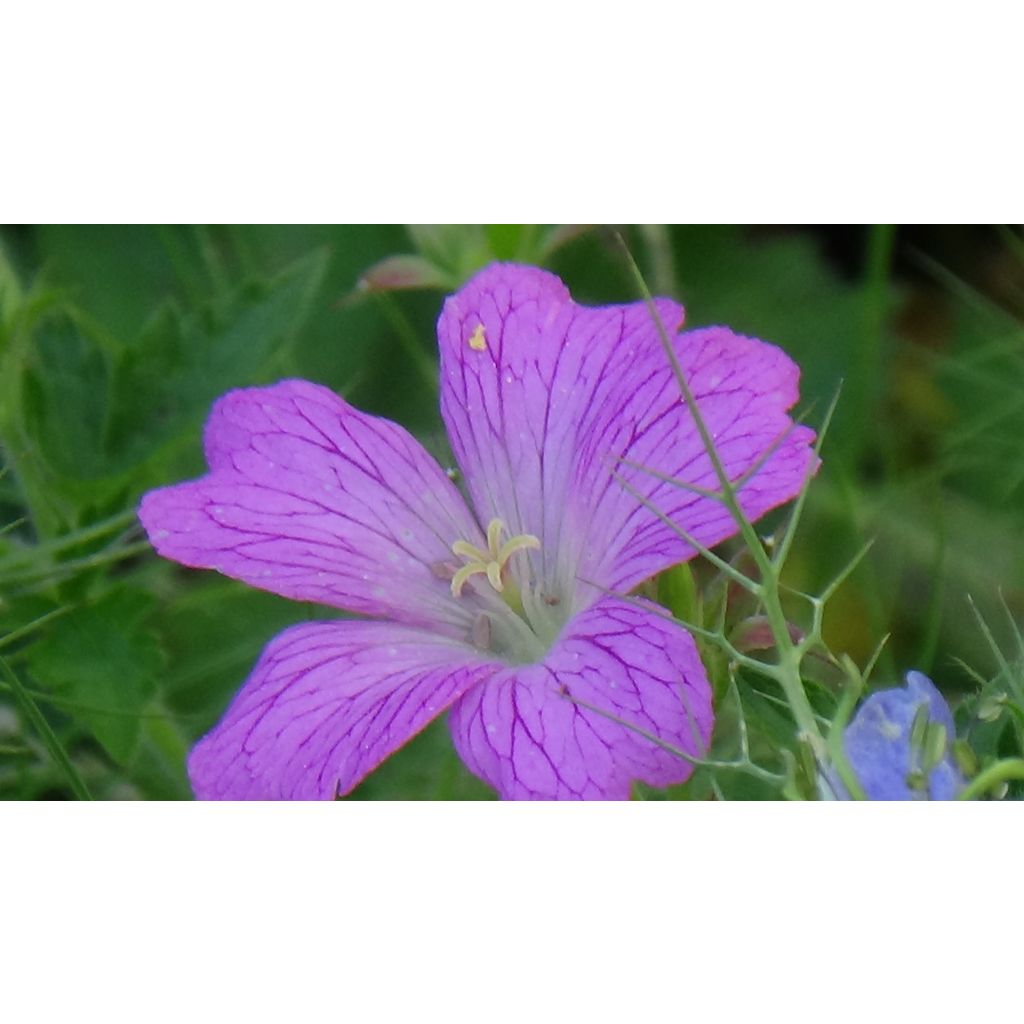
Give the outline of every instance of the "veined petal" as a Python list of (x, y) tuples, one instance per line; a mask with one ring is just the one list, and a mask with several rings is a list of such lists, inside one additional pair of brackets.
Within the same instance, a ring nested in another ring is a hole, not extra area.
[[(580, 578), (608, 582), (612, 590), (627, 591), (656, 572), (696, 554), (669, 522), (708, 548), (735, 534), (738, 527), (724, 503), (699, 495), (678, 484), (695, 485), (709, 491), (720, 492), (718, 478), (659, 341), (657, 352), (646, 354), (650, 375), (631, 395), (624, 395), (617, 427), (615, 414), (608, 415), (609, 435), (600, 444), (622, 452), (618, 478), (594, 496), (587, 543), (579, 561)], [(786, 354), (774, 346), (718, 326), (682, 333), (675, 338), (675, 352), (730, 482), (741, 485), (738, 502), (751, 521), (796, 496), (818, 464), (813, 452), (814, 431), (794, 424), (787, 412), (798, 399), (799, 369)]]
[(449, 642), (417, 629), (378, 622), (337, 621), (308, 623), (288, 629), (269, 644), (250, 677), (217, 726), (193, 750), (187, 767), (196, 795), (202, 799), (330, 799), (348, 792), (372, 769), (421, 730), (455, 700), (499, 669), (467, 646)]
[[(704, 544), (714, 544), (736, 531), (723, 506), (660, 480), (658, 474), (714, 490), (718, 485), (645, 303), (595, 308), (577, 306), (557, 276), (532, 268), (501, 264), (485, 269), (446, 302), (438, 327), (441, 356), (441, 406), (453, 447), (481, 519), (503, 518), (512, 533), (536, 533), (543, 546), (531, 560), (546, 589), (558, 595), (573, 591), (577, 610), (596, 598), (598, 591), (579, 588), (579, 579), (623, 590), (694, 552), (645, 502), (655, 507)], [(778, 348), (716, 328), (676, 335), (683, 318), (682, 307), (666, 299), (655, 303), (732, 479), (740, 479), (776, 444), (780, 446), (743, 489), (742, 504), (755, 517), (797, 494), (811, 466), (810, 431), (793, 427), (786, 412), (797, 399), (798, 369)]]
[(326, 388), (302, 381), (284, 381), (274, 386), (230, 392), (216, 403), (206, 428), (205, 443), (211, 473), (201, 479), (148, 493), (141, 504), (139, 516), (159, 554), (192, 567), (211, 568), (250, 584), (298, 600), (313, 601), (361, 613), (467, 631), (469, 614), (452, 599), (449, 586), (430, 567), (451, 559), (451, 543), (458, 537), (482, 543), (480, 532), (457, 490), (419, 443), (397, 424), (361, 413)]
[(644, 736), (643, 731), (689, 754), (702, 755), (709, 741), (713, 719), (710, 687), (693, 640), (687, 632), (657, 613), (608, 597), (575, 618), (541, 665), (504, 670), (454, 704), (449, 721), (458, 752), (469, 768), (507, 799), (627, 799), (633, 779), (659, 787), (686, 780), (693, 770), (691, 764)]

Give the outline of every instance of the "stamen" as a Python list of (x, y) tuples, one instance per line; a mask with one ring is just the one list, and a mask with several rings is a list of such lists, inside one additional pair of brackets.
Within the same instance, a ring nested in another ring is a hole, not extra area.
[(480, 561), (474, 561), (464, 566), (458, 570), (452, 578), (451, 587), (453, 596), (457, 597), (461, 597), (461, 592), (466, 582), (474, 575), (481, 573), (486, 574), (488, 569), (487, 563)]
[(487, 550), (483, 551), (475, 545), (461, 539), (454, 542), (451, 547), (453, 553), (467, 560), (467, 564), (458, 569), (452, 578), (452, 592), (455, 597), (459, 597), (466, 582), (473, 576), (480, 574), (485, 575), (494, 591), (503, 594), (508, 590), (506, 597), (514, 606), (519, 602), (518, 589), (506, 580), (506, 566), (512, 555), (523, 549), (540, 549), (540, 540), (533, 535), (523, 534), (512, 537), (502, 545), (501, 539), (506, 527), (500, 519), (493, 518), (487, 528)]
[(504, 531), (504, 525), (501, 520), (497, 518), (493, 518), (490, 522), (487, 529), (487, 538), (488, 548), (492, 558), (498, 559), (500, 550), (501, 536)]
[(490, 617), (481, 613), (474, 621), (471, 633), (472, 641), (476, 647), (482, 650), (490, 650), (492, 633)]
[(500, 549), (497, 553), (496, 559), (500, 564), (504, 565), (512, 555), (519, 550), (529, 549), (540, 550), (540, 542), (535, 536), (523, 534), (510, 538)]
[(471, 544), (463, 540), (457, 540), (452, 544), (451, 549), (453, 553), (467, 559), (486, 563), (491, 560), (490, 552), (482, 550)]

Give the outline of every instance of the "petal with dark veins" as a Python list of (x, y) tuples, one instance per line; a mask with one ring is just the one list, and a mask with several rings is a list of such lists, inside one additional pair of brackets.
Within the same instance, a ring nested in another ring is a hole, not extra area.
[[(695, 553), (661, 515), (708, 547), (737, 532), (735, 523), (722, 504), (660, 479), (664, 476), (713, 491), (719, 486), (694, 421), (684, 401), (649, 309), (644, 303), (590, 308), (575, 304), (557, 276), (532, 268), (498, 263), (480, 273), (446, 302), (438, 327), (441, 356), (441, 406), (454, 451), (482, 521), (502, 517), (512, 532), (538, 535), (542, 549), (528, 557), (545, 589), (562, 596), (572, 593), (576, 610), (596, 599), (602, 587), (625, 591), (666, 567)], [(678, 335), (683, 307), (666, 299), (654, 303), (732, 481), (764, 463), (742, 489), (741, 504), (754, 519), (798, 494), (814, 464), (811, 430), (794, 426), (786, 412), (797, 400), (798, 369), (780, 349), (718, 327)]]
[(287, 630), (269, 644), (251, 675), (219, 723), (193, 750), (187, 767), (196, 795), (202, 799), (331, 799), (349, 792), (364, 776), (460, 697), (501, 669), (466, 646), (444, 641), (422, 630), (376, 622), (338, 621), (307, 623)]
[(301, 381), (285, 381), (272, 387), (232, 391), (217, 402), (206, 427), (205, 442), (211, 473), (201, 479), (149, 492), (142, 501), (139, 516), (159, 554), (192, 567), (209, 568), (281, 595), (467, 635), (472, 615), (452, 598), (449, 585), (431, 567), (451, 558), (450, 544), (459, 538), (482, 544), (478, 527), (460, 495), (437, 464), (408, 432), (394, 423), (359, 412), (327, 388)]
[(703, 754), (710, 739), (713, 717), (710, 687), (692, 637), (683, 629), (656, 612), (615, 599), (604, 599), (573, 620), (541, 665), (507, 669), (470, 691), (453, 706), (449, 722), (456, 747), (467, 766), (507, 799), (628, 799), (633, 780), (660, 787), (685, 781), (693, 771), (690, 763), (657, 741), (695, 757)]

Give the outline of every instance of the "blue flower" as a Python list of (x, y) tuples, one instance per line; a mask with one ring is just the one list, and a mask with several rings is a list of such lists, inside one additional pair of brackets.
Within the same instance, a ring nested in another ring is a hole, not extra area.
[[(929, 678), (917, 671), (907, 672), (905, 686), (874, 693), (864, 701), (844, 733), (844, 745), (848, 761), (869, 800), (951, 800), (965, 783), (950, 751), (955, 735), (952, 715), (945, 700)], [(833, 784), (840, 796), (846, 796), (845, 787)]]

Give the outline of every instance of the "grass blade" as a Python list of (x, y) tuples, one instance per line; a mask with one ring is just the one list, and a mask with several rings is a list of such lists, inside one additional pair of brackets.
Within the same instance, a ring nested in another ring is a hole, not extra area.
[(66, 776), (70, 787), (79, 800), (91, 800), (92, 796), (66, 752), (44, 716), (16, 674), (4, 658), (0, 657), (0, 674), (9, 685), (12, 693), (26, 718), (32, 725), (49, 751), (53, 759)]

